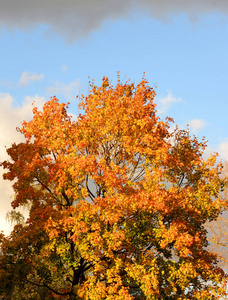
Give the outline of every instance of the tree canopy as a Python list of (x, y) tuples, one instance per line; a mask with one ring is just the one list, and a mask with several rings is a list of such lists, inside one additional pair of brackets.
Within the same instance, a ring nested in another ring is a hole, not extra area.
[(9, 237), (1, 236), (0, 269), (0, 293), (7, 299), (65, 299), (110, 300), (151, 299), (156, 300), (175, 299), (217, 299), (225, 295), (226, 274), (217, 265), (217, 256), (209, 250), (205, 224), (216, 219), (226, 208), (219, 194), (225, 183), (221, 177), (222, 165), (216, 163), (216, 153), (204, 160), (205, 140), (200, 141), (187, 130), (171, 129), (172, 119), (167, 117), (164, 121), (157, 116), (154, 91), (145, 78), (137, 85), (129, 81), (125, 83), (118, 82), (115, 88), (105, 76), (100, 87), (92, 84), (89, 96), (79, 96), (79, 107), (81, 112), (75, 121), (68, 113), (68, 104), (61, 103), (54, 97), (44, 104), (42, 112), (34, 107), (32, 121), (24, 122), (19, 130), (25, 136), (25, 142), (14, 144), (7, 150), (11, 160), (2, 162), (2, 166), (7, 170), (4, 179), (13, 181), (15, 196), (11, 206), (15, 208), (26, 205), (30, 213), (26, 222), (19, 221), (23, 218), (16, 214), (18, 221)]

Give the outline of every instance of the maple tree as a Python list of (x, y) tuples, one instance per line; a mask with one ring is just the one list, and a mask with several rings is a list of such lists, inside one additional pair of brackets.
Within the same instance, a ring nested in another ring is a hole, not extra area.
[(16, 208), (25, 205), (29, 210), (29, 217), (25, 223), (19, 221), (9, 237), (1, 236), (0, 269), (0, 279), (2, 283), (0, 292), (11, 299), (13, 293), (20, 292), (18, 297), (29, 299), (89, 299), (93, 300), (150, 299), (158, 300), (165, 299), (216, 299), (225, 295), (226, 274), (217, 265), (217, 256), (208, 250), (207, 233), (205, 227), (206, 222), (215, 220), (225, 209), (224, 201), (219, 196), (224, 183), (220, 176), (222, 165), (216, 163), (216, 155), (211, 155), (208, 160), (202, 158), (207, 143), (189, 135), (189, 130), (170, 130), (171, 117), (163, 121), (156, 115), (155, 92), (148, 84), (144, 77), (138, 86), (131, 82), (122, 83), (118, 80), (116, 87), (112, 86), (108, 78), (104, 77), (101, 87), (92, 84), (88, 97), (80, 96), (79, 108), (83, 111), (74, 121), (67, 112), (68, 104), (61, 103), (54, 97), (44, 105), (43, 111), (33, 108), (33, 119), (29, 122), (24, 122), (19, 130), (27, 141), (17, 144), (13, 144), (7, 151), (12, 160), (1, 163), (7, 171), (3, 179), (12, 180), (15, 194), (11, 207)]

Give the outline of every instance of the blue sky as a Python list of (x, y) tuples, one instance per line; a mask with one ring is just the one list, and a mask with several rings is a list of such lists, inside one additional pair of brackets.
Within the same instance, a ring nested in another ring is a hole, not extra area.
[[(39, 108), (55, 94), (61, 102), (71, 101), (70, 109), (77, 115), (77, 102), (75, 96), (79, 93), (88, 93), (88, 80), (93, 79), (99, 85), (103, 76), (108, 76), (115, 85), (118, 70), (122, 81), (130, 78), (138, 84), (144, 72), (151, 86), (156, 85), (158, 112), (165, 116), (173, 117), (176, 123), (184, 129), (189, 122), (192, 133), (200, 138), (205, 135), (209, 142), (208, 151), (218, 151), (223, 159), (228, 159), (228, 37), (228, 4), (221, 0), (202, 1), (154, 0), (117, 1), (103, 0), (85, 1), (74, 0), (56, 1), (52, 0), (40, 1), (0, 1), (0, 161), (7, 158), (4, 146), (8, 147), (13, 142), (22, 140), (15, 130), (22, 120), (31, 118), (31, 103), (35, 100)], [(9, 232), (9, 226), (5, 221), (5, 214), (9, 209), (13, 194), (9, 184), (0, 179), (0, 229)]]

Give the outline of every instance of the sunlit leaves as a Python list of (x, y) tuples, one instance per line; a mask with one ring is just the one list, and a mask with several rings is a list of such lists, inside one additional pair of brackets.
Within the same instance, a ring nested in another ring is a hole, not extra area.
[[(207, 250), (205, 222), (216, 219), (224, 208), (224, 202), (219, 197), (223, 182), (220, 177), (221, 165), (216, 165), (216, 155), (212, 155), (207, 161), (202, 158), (207, 143), (190, 136), (189, 131), (176, 129), (171, 132), (170, 125), (171, 119), (160, 120), (156, 115), (155, 92), (144, 78), (138, 86), (130, 82), (122, 84), (119, 80), (115, 88), (105, 76), (100, 87), (93, 85), (88, 96), (79, 96), (81, 113), (74, 122), (67, 112), (68, 104), (60, 104), (56, 97), (44, 104), (43, 111), (33, 110), (34, 116), (30, 122), (24, 122), (20, 131), (26, 137), (26, 142), (13, 146), (7, 150), (12, 160), (1, 163), (7, 171), (3, 178), (14, 181), (15, 198), (12, 207), (27, 205), (30, 213), (27, 223), (16, 226), (10, 238), (4, 238), (2, 244), (1, 262), (12, 253), (19, 252), (22, 258), (30, 261), (23, 274), (25, 283), (49, 290), (54, 298), (95, 300), (112, 299), (189, 299), (212, 299), (225, 293), (224, 285), (226, 277), (222, 270), (216, 267), (216, 256)], [(16, 254), (12, 270), (16, 272), (20, 259)], [(7, 265), (6, 272), (11, 273), (11, 266)], [(14, 283), (16, 289), (19, 283)]]

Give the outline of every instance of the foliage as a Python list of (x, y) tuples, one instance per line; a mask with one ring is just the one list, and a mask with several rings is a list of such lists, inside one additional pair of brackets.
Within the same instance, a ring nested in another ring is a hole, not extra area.
[(199, 142), (196, 137), (191, 137), (188, 131), (177, 129), (170, 131), (171, 118), (161, 121), (156, 114), (155, 93), (144, 78), (136, 87), (132, 82), (118, 83), (114, 89), (108, 79), (104, 77), (101, 87), (93, 85), (87, 98), (81, 95), (79, 107), (83, 111), (74, 122), (67, 112), (68, 104), (60, 104), (55, 97), (45, 104), (42, 111), (33, 108), (34, 117), (30, 122), (24, 122), (19, 130), (26, 138), (25, 142), (13, 145), (7, 150), (12, 161), (3, 161), (2, 166), (9, 171), (4, 174), (4, 179), (12, 180), (16, 198), (12, 203), (13, 209), (28, 204), (30, 215), (25, 224), (17, 224), (9, 237), (2, 236), (0, 266), (1, 294), (10, 296), (18, 290), (23, 294), (27, 289), (31, 295), (34, 289), (38, 300), (45, 289), (46, 293), (45, 299), (84, 299), (93, 300), (106, 299), (110, 300), (151, 299), (157, 300), (174, 299), (217, 299), (225, 293), (225, 285), (226, 275), (217, 265), (216, 255), (208, 251), (205, 223), (216, 219), (225, 207), (218, 196), (224, 182), (220, 179), (221, 165), (216, 165), (216, 154), (204, 161), (203, 157), (206, 141)]

